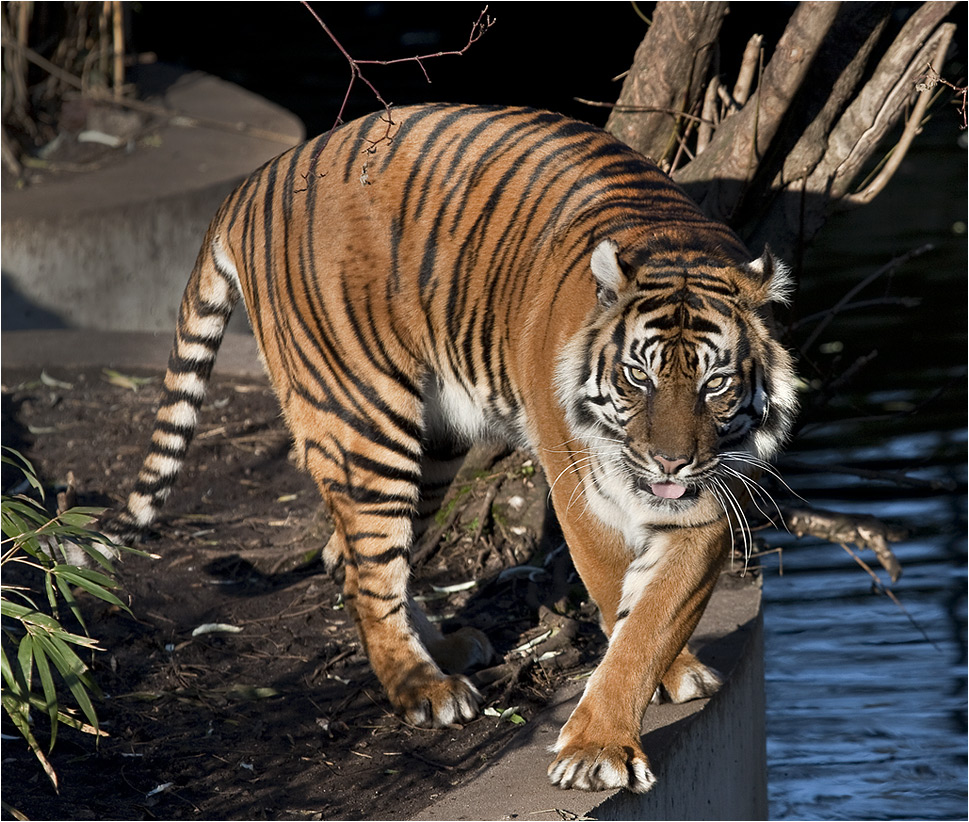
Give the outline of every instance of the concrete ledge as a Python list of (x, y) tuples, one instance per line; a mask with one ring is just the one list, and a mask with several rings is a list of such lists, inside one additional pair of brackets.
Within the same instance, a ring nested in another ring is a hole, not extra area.
[[(58, 329), (23, 331), (3, 331), (0, 337), (0, 366), (5, 369), (13, 367), (36, 368), (76, 368), (107, 367), (117, 369), (165, 370), (173, 339), (175, 326), (174, 320), (170, 329), (156, 332), (129, 332)], [(256, 341), (250, 333), (227, 333), (225, 337), (213, 370), (215, 374), (249, 377), (264, 375)], [(245, 314), (241, 307), (236, 313)]]
[(570, 819), (631, 820), (752, 820), (767, 819), (765, 714), (760, 580), (724, 575), (690, 643), (702, 660), (725, 674), (725, 684), (713, 698), (680, 705), (651, 706), (645, 717), (643, 743), (658, 782), (648, 794), (638, 795), (623, 791), (593, 794), (558, 790), (549, 784), (545, 771), (552, 757), (547, 751), (582, 694), (578, 685), (561, 694), (547, 711), (522, 728), (520, 737), (497, 761), (469, 782), (442, 797), (414, 818), (422, 820), (507, 819), (551, 820)]
[(50, 181), (21, 190), (4, 190), (2, 208), (3, 277), (2, 324), (4, 329), (71, 327), (122, 330), (173, 330), (179, 301), (208, 225), (225, 196), (248, 174), (304, 137), (302, 124), (294, 115), (234, 85), (201, 73), (171, 75), (171, 70), (160, 65), (149, 80), (164, 89), (159, 102), (181, 112), (260, 128), (258, 135), (167, 123), (155, 129), (151, 146), (143, 143), (130, 153), (117, 152), (94, 172), (65, 172)]

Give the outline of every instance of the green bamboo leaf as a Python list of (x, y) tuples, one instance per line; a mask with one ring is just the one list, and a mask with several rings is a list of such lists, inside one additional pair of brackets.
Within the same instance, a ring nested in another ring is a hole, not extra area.
[[(6, 585), (3, 590), (6, 596), (17, 596), (27, 603), (28, 610), (36, 611), (37, 607), (30, 595), (25, 591), (29, 589), (20, 590)], [(5, 603), (8, 600), (4, 600)]]
[[(113, 605), (121, 608), (131, 614), (129, 607), (116, 595), (106, 588), (92, 581), (86, 580), (79, 581), (75, 579), (75, 575), (68, 573), (62, 573), (58, 575), (59, 579), (63, 578), (69, 581), (73, 581), (75, 585), (82, 588), (87, 593)], [(108, 578), (110, 583), (110, 587), (117, 588), (118, 584)]]
[(55, 618), (57, 618), (57, 600), (52, 577), (50, 574), (45, 574), (44, 579), (44, 585), (48, 600), (50, 610)]
[(107, 510), (105, 507), (93, 506), (73, 506), (67, 513), (74, 513), (81, 514), (92, 517), (97, 517), (103, 514)]
[(29, 705), (27, 700), (22, 698), (20, 694), (11, 689), (4, 689), (2, 692), (2, 701), (4, 709), (8, 715), (22, 733), (21, 724), (29, 731)]
[(86, 666), (67, 644), (55, 636), (37, 636), (48, 658), (57, 669), (78, 705), (92, 726), (99, 728), (97, 717), (89, 696), (89, 692), (100, 695), (99, 689), (87, 673)]
[(3, 615), (19, 620), (29, 632), (32, 628), (38, 629), (33, 635), (39, 639), (45, 637), (56, 638), (63, 642), (67, 642), (92, 650), (100, 650), (95, 639), (72, 633), (64, 629), (56, 619), (40, 611), (13, 603), (4, 599), (0, 604)]
[(2, 456), (3, 462), (21, 470), (30, 485), (36, 489), (40, 494), (42, 499), (44, 498), (44, 489), (37, 476), (37, 473), (31, 461), (15, 449), (6, 446), (2, 446), (2, 451), (6, 454), (12, 455), (12, 457)]
[(13, 670), (10, 664), (5, 651), (0, 644), (0, 671), (2, 674), (3, 679), (11, 689), (16, 689), (17, 685), (17, 682), (14, 676)]
[(20, 676), (17, 678), (21, 680), (23, 690), (27, 692), (31, 691), (33, 685), (32, 680), (32, 675), (34, 664), (34, 644), (31, 636), (29, 634), (22, 637), (18, 646), (18, 651), (17, 656)]
[(61, 552), (65, 559), (69, 559), (65, 543), (69, 543), (71, 547), (79, 549), (94, 562), (108, 572), (113, 574), (114, 570), (111, 560), (96, 546), (105, 543), (99, 540), (92, 540), (92, 533), (79, 529), (71, 529), (65, 531), (59, 545)]
[(48, 751), (52, 750), (56, 740), (58, 724), (58, 703), (55, 685), (45, 652), (41, 649), (39, 653), (34, 654), (34, 661), (36, 665), (44, 694), (45, 708), (48, 714), (50, 722), (50, 741)]
[(26, 741), (30, 749), (38, 760), (56, 790), (58, 790), (58, 783), (56, 773), (44, 754), (38, 742), (33, 736), (28, 722), (24, 715), (17, 710), (16, 698), (5, 692), (2, 696), (3, 708)]
[(46, 522), (48, 518), (45, 510), (36, 501), (22, 495), (4, 496), (2, 501), (3, 505), (2, 507), (4, 512), (9, 511), (19, 512), (25, 516), (41, 518)]
[(89, 568), (81, 568), (76, 566), (63, 564), (53, 567), (52, 573), (69, 579), (74, 584), (86, 589), (86, 585), (91, 585), (109, 588), (117, 587), (117, 581), (112, 577)]
[(21, 510), (23, 506), (8, 505), (4, 508), (2, 519), (0, 522), (4, 535), (13, 540), (21, 540), (35, 531), (33, 524), (29, 522), (27, 512)]
[(23, 623), (35, 625), (51, 630), (60, 627), (56, 621), (42, 612), (33, 607), (26, 606), (11, 602), (3, 599), (0, 603), (0, 615), (15, 619)]
[[(96, 515), (77, 508), (73, 508), (58, 515), (59, 521), (66, 525), (81, 528), (85, 528), (92, 523), (92, 520)], [(96, 511), (100, 509), (89, 509), (92, 511)]]
[(56, 582), (58, 588), (68, 607), (86, 634), (90, 635), (81, 612), (68, 580), (64, 579), (62, 575), (56, 574), (52, 574)]
[[(61, 630), (60, 632), (52, 633), (46, 635), (38, 634), (37, 639), (41, 641), (50, 660), (55, 666), (66, 682), (70, 680), (82, 683), (84, 687), (95, 692), (99, 689), (90, 677), (87, 666), (69, 645), (85, 644), (93, 641)], [(73, 641), (75, 638), (83, 643)]]

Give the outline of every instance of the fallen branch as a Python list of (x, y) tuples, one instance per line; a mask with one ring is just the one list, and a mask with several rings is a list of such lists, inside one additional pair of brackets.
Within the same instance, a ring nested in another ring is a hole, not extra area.
[(782, 512), (786, 524), (791, 533), (797, 537), (812, 536), (840, 545), (852, 544), (864, 549), (873, 551), (893, 583), (900, 578), (902, 570), (899, 561), (889, 546), (888, 542), (898, 542), (908, 537), (907, 529), (885, 523), (878, 519), (867, 515), (846, 514), (811, 508), (783, 507)]

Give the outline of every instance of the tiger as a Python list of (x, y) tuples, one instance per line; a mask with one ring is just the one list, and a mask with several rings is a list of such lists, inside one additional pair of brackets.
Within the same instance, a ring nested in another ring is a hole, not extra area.
[(291, 436), (297, 463), (314, 479), (335, 527), (322, 552), (327, 563), (344, 567), (343, 595), (375, 675), (405, 723), (436, 728), (473, 720), (483, 699), (466, 672), (489, 662), (494, 651), (485, 635), (470, 626), (444, 636), (409, 595), (409, 553), (441, 503), (467, 451), (478, 440), (500, 440), (531, 453), (549, 478), (551, 502), (581, 581), (598, 608), (608, 647), (553, 748), (548, 778), (563, 789), (649, 791), (655, 780), (639, 737), (644, 711), (658, 693), (676, 703), (712, 695), (721, 679), (686, 648), (731, 547), (740, 497), (788, 436), (796, 410), (793, 361), (776, 334), (771, 305), (789, 300), (792, 277), (768, 247), (755, 259), (729, 227), (707, 218), (658, 166), (599, 128), (556, 113), (520, 107), (432, 104), (389, 109), (341, 125), (286, 152), (247, 177), (227, 198), (210, 224), (183, 296), (149, 451), (115, 529), (124, 542), (144, 534), (156, 519), (186, 457), (212, 368), (231, 312), (241, 298)]

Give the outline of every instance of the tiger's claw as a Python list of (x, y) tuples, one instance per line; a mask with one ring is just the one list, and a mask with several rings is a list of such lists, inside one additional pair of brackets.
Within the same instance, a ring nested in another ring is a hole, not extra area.
[(572, 747), (562, 750), (549, 767), (548, 772), (551, 783), (563, 789), (576, 789), (588, 791), (597, 791), (624, 788), (636, 793), (647, 793), (656, 781), (645, 755), (637, 745), (593, 744), (585, 747)]

